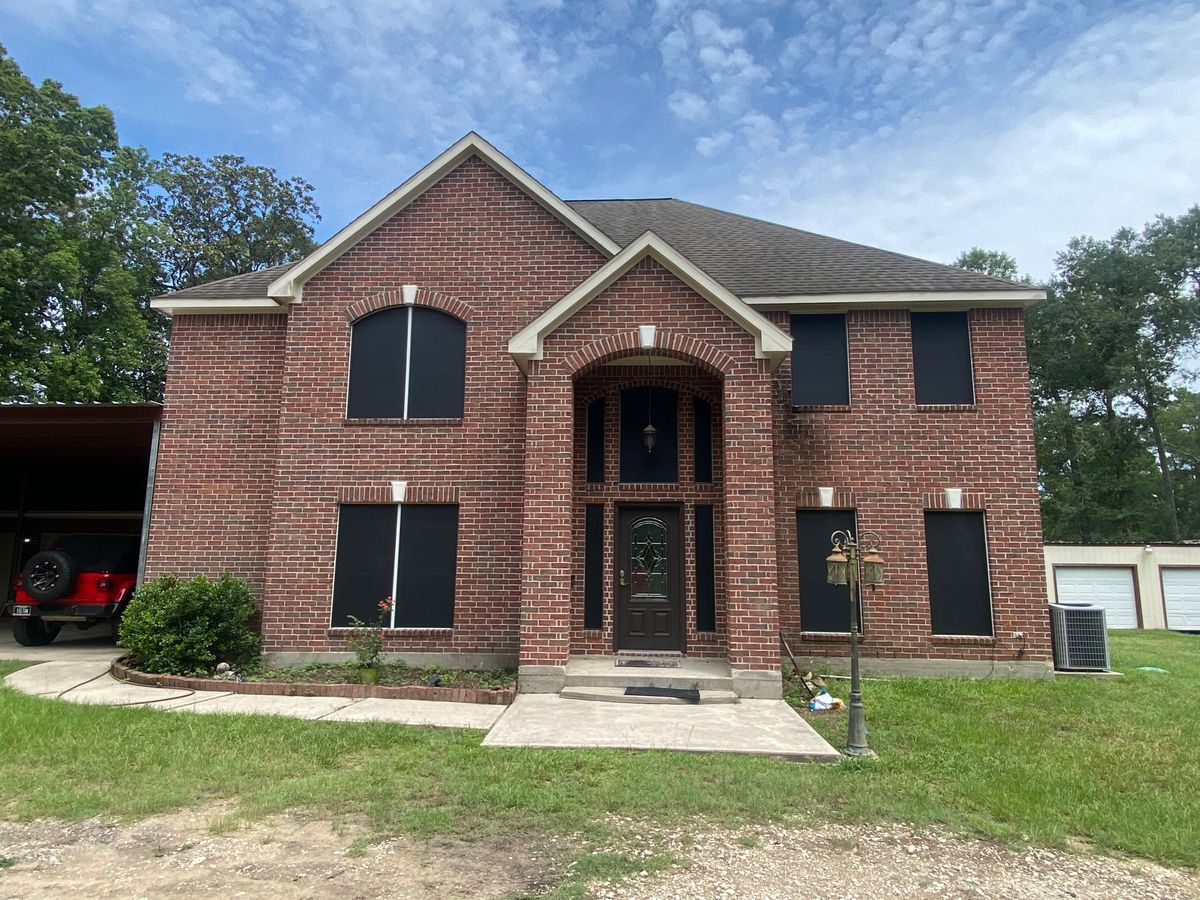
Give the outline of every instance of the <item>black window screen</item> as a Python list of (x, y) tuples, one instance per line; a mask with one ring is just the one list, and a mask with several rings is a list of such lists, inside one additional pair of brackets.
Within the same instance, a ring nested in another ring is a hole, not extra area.
[(336, 627), (351, 626), (348, 616), (352, 615), (364, 622), (373, 623), (379, 615), (378, 603), (393, 593), (396, 514), (397, 506), (390, 505), (344, 505), (340, 508), (335, 565), (332, 625)]
[(604, 433), (605, 405), (604, 398), (598, 398), (590, 403), (587, 408), (586, 429), (586, 475), (588, 483), (602, 483), (605, 479)]
[[(855, 513), (851, 510), (823, 509), (803, 509), (796, 512), (800, 618), (803, 631), (844, 633), (850, 631), (849, 587), (831, 585), (826, 582), (826, 559), (832, 550), (831, 535), (836, 531), (856, 531)], [(866, 591), (863, 600), (870, 603), (870, 592)], [(862, 619), (860, 610), (860, 631)]]
[(454, 505), (402, 505), (395, 627), (451, 628), (453, 623), (458, 522), (458, 507)]
[(462, 321), (432, 308), (407, 306), (387, 308), (358, 321), (352, 327), (347, 417), (352, 418), (462, 418), (464, 410), (466, 327)]
[(408, 418), (462, 418), (464, 406), (466, 326), (462, 321), (434, 309), (419, 307), (412, 307), (412, 335), (408, 412)]
[(693, 397), (694, 445), (695, 466), (694, 479), (697, 483), (710, 483), (713, 479), (713, 455), (712, 410), (711, 405), (704, 399), (698, 396)]
[(977, 511), (926, 511), (925, 516), (925, 534), (932, 633), (940, 635), (992, 635), (991, 608), (984, 514)]
[(846, 318), (844, 314), (806, 314), (791, 316), (791, 332), (793, 340), (791, 358), (792, 406), (813, 405), (846, 405), (850, 403)]
[(604, 507), (599, 504), (589, 504), (585, 508), (584, 604), (584, 628), (597, 629), (602, 627), (603, 611), (603, 541)]
[[(620, 481), (628, 483), (674, 483), (678, 481), (677, 391), (659, 387), (640, 387), (622, 390), (620, 397)], [(644, 431), (649, 423), (655, 430), (655, 444), (652, 450), (647, 450)]]
[(402, 418), (404, 413), (404, 381), (407, 368), (406, 353), (408, 322), (408, 308), (395, 307), (383, 310), (358, 321), (353, 326), (349, 377), (348, 418)]
[(696, 627), (699, 632), (716, 632), (715, 587), (715, 542), (713, 509), (712, 505), (696, 505), (695, 510), (696, 595)]
[(912, 339), (917, 404), (974, 404), (974, 396), (968, 313), (964, 312), (915, 312), (911, 314)]

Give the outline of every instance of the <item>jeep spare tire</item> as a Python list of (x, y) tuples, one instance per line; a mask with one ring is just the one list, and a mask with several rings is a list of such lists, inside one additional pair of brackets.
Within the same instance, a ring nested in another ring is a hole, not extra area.
[(74, 586), (78, 572), (77, 564), (71, 556), (59, 550), (48, 550), (37, 553), (29, 560), (24, 569), (22, 579), (24, 588), (31, 598), (41, 601), (53, 601), (65, 596)]

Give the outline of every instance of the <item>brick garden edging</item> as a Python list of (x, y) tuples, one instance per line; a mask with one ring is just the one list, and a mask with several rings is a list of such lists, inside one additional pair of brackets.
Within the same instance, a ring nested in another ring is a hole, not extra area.
[(405, 699), (502, 705), (511, 705), (516, 693), (516, 685), (497, 689), (454, 687), (438, 687), (422, 685), (387, 685), (260, 682), (235, 681), (223, 679), (144, 673), (128, 667), (123, 658), (111, 662), (111, 675), (116, 679), (144, 686), (228, 692), (247, 694), (277, 696), (324, 696), (354, 698)]

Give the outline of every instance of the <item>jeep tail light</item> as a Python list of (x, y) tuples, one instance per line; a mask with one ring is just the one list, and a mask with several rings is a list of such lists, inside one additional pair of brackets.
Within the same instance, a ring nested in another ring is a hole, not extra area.
[(112, 585), (112, 581), (110, 577), (106, 575), (100, 576), (97, 581), (97, 589), (101, 591), (107, 591), (111, 589)]

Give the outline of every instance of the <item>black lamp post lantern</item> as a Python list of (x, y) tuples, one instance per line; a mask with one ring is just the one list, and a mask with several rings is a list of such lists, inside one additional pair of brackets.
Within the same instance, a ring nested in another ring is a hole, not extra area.
[(850, 531), (837, 531), (831, 536), (832, 550), (826, 560), (827, 584), (849, 587), (850, 613), (851, 685), (847, 745), (844, 751), (847, 756), (872, 758), (877, 755), (868, 746), (861, 687), (859, 655), (860, 585), (865, 584), (874, 586), (884, 583), (884, 560), (880, 550), (880, 538), (876, 533), (868, 531), (860, 532), (857, 538)]

